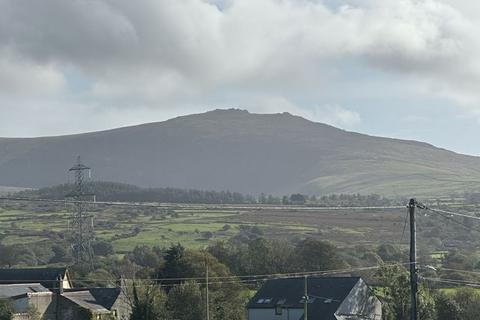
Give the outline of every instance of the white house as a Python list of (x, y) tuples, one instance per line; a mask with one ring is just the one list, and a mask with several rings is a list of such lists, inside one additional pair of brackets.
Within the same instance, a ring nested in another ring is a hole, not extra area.
[[(309, 320), (382, 320), (382, 306), (380, 301), (372, 292), (366, 283), (359, 277), (312, 277), (307, 279), (307, 312)], [(247, 306), (248, 320), (304, 320), (305, 293), (305, 278), (291, 278), (268, 280), (250, 301)]]

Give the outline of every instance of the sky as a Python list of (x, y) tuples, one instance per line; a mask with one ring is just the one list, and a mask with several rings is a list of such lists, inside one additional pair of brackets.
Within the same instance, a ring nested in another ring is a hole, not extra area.
[(128, 0), (0, 0), (0, 137), (24, 137), (69, 134), (164, 120), (178, 116), (221, 108), (238, 108), (257, 113), (274, 113), (287, 112), (352, 131), (397, 138), (420, 140), (461, 153), (480, 155), (480, 1), (470, 0)]

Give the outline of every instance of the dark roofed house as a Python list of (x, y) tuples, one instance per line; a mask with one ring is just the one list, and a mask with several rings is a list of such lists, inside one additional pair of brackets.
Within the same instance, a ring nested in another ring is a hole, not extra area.
[(59, 303), (59, 314), (61, 313), (62, 319), (69, 320), (84, 319), (85, 315), (89, 315), (89, 320), (93, 317), (96, 319), (129, 319), (130, 313), (130, 309), (125, 297), (125, 296), (120, 288), (84, 288), (80, 289), (73, 289), (65, 290), (61, 296), (61, 299)]
[(128, 320), (131, 312), (127, 299), (120, 288), (72, 288), (71, 282), (67, 268), (30, 268), (26, 269), (0, 269), (0, 300), (9, 300), (15, 312), (13, 320), (31, 320), (27, 312), (31, 307), (35, 307), (41, 320), (89, 320), (93, 319), (104, 320)]
[(64, 268), (40, 268), (0, 269), (0, 284), (10, 284), (33, 283), (39, 283), (43, 286), (49, 289), (57, 289), (60, 285), (59, 281), (62, 281), (63, 288), (67, 289), (72, 287), (67, 268), (63, 267)]
[[(308, 308), (308, 320), (315, 320), (378, 320), (382, 318), (381, 302), (371, 291), (367, 284), (359, 277), (309, 277), (307, 282)], [(293, 278), (291, 279), (277, 279), (267, 281), (250, 301), (247, 306), (248, 320), (304, 320), (304, 297), (305, 283), (304, 278)]]

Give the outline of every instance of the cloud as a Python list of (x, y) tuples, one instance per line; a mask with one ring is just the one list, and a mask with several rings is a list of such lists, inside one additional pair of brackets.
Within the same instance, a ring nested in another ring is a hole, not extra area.
[(326, 123), (335, 126), (349, 129), (353, 128), (363, 122), (359, 113), (339, 106), (331, 106), (327, 105), (322, 107), (314, 107), (311, 118), (317, 121)]
[(280, 73), (302, 78), (304, 72), (321, 66), (325, 60), (353, 56), (360, 56), (381, 67), (409, 70), (426, 68), (436, 63), (441, 66), (445, 59), (455, 59), (461, 50), (463, 33), (469, 29), (461, 15), (450, 6), (435, 1), (393, 0), (370, 0), (351, 5), (345, 4), (333, 11), (321, 2), (290, 0), (234, 0), (222, 11), (218, 9), (218, 4), (199, 0), (167, 1), (140, 0), (133, 2), (126, 0), (80, 0), (72, 1), (50, 0), (33, 2), (25, 0), (3, 0), (1, 4), (0, 35), (2, 44), (40, 64), (51, 62), (75, 66), (102, 79), (120, 74), (134, 76), (136, 70), (142, 75), (151, 71), (151, 76), (178, 72), (185, 77), (216, 82), (251, 80), (256, 78), (271, 79)]
[(5, 52), (1, 55), (0, 64), (0, 95), (9, 96), (23, 95), (36, 96), (54, 95), (63, 92), (65, 85), (63, 74), (53, 66), (48, 64), (36, 64), (29, 61), (21, 60)]
[(351, 129), (359, 125), (362, 121), (360, 114), (358, 112), (336, 105), (312, 106), (314, 107), (300, 106), (289, 100), (285, 97), (279, 96), (257, 96), (248, 101), (248, 105), (249, 109), (260, 113), (278, 113), (279, 110), (304, 117), (313, 121), (325, 123), (334, 126), (347, 129)]
[[(276, 104), (275, 111), (293, 111), (346, 127), (356, 126), (361, 120), (358, 111), (344, 109), (340, 106), (357, 104), (342, 102), (347, 96), (352, 100), (369, 96), (370, 101), (375, 101), (375, 96), (387, 94), (374, 85), (378, 73), (390, 74), (391, 86), (417, 87), (416, 95), (441, 97), (459, 105), (464, 113), (479, 118), (480, 95), (476, 85), (480, 79), (480, 43), (475, 37), (479, 32), (480, 25), (472, 15), (471, 1), (435, 0), (356, 0), (324, 1), (302, 0), (80, 0), (48, 0), (40, 1), (18, 0), (0, 0), (0, 84), (4, 85), (0, 100), (7, 95), (10, 102), (28, 110), (32, 99), (25, 94), (29, 92), (44, 93), (51, 96), (51, 104), (66, 109), (83, 105), (89, 110), (113, 109), (135, 118), (135, 110), (149, 110), (154, 115), (179, 113), (212, 105), (251, 107), (255, 110), (270, 109)], [(81, 90), (68, 78), (71, 73), (80, 75), (86, 84)], [(359, 69), (363, 70), (360, 75), (353, 73)], [(266, 106), (258, 106), (262, 99)]]

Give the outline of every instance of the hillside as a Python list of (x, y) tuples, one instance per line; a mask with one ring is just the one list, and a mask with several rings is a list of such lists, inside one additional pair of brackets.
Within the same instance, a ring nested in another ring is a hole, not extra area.
[(77, 155), (81, 155), (85, 163), (92, 167), (94, 176), (98, 180), (123, 182), (146, 187), (169, 187), (211, 190), (231, 190), (250, 194), (262, 192), (280, 194), (299, 192), (312, 194), (337, 193), (376, 193), (393, 196), (399, 195), (444, 195), (478, 188), (480, 179), (480, 158), (462, 155), (419, 142), (374, 137), (342, 130), (285, 113), (279, 114), (254, 114), (239, 110), (217, 110), (205, 113), (175, 118), (167, 121), (92, 133), (65, 136), (22, 139), (0, 138), (0, 185), (19, 187), (38, 187), (64, 183), (68, 181), (67, 169), (73, 164)]

